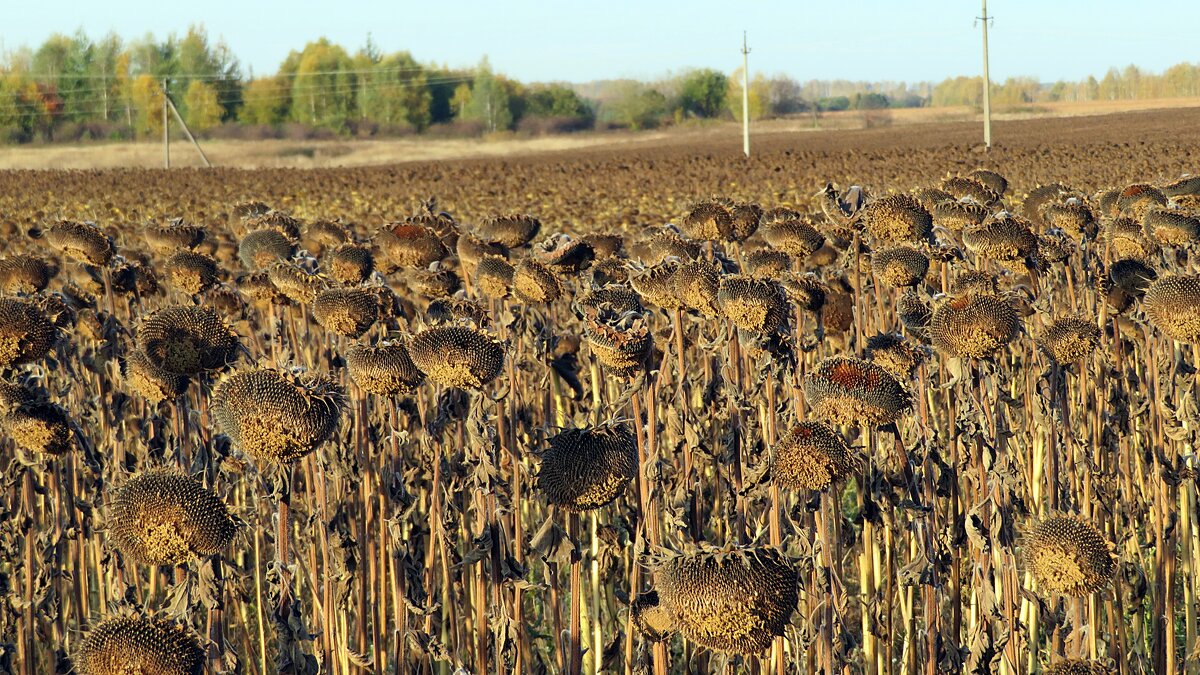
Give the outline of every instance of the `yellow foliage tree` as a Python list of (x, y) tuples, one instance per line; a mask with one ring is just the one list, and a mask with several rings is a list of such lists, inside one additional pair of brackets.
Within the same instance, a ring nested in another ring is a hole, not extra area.
[[(767, 102), (769, 98), (769, 84), (763, 75), (759, 72), (749, 82), (748, 106), (750, 120), (754, 121), (764, 118), (767, 112)], [(726, 99), (730, 110), (737, 121), (742, 121), (743, 106), (742, 95), (742, 69), (738, 68), (728, 79), (728, 93)]]
[(133, 80), (131, 90), (131, 98), (137, 113), (136, 129), (139, 134), (154, 135), (161, 134), (163, 129), (162, 108), (164, 101), (164, 94), (159, 80), (148, 74), (141, 74)]
[(185, 121), (193, 131), (203, 131), (219, 125), (223, 114), (223, 109), (219, 102), (217, 90), (211, 85), (199, 80), (191, 80), (184, 97), (185, 107)]

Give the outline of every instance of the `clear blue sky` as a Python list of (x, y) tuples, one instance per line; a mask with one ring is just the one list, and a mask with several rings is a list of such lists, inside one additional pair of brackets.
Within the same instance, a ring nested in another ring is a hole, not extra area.
[[(212, 38), (223, 38), (245, 65), (260, 74), (273, 72), (289, 51), (323, 35), (355, 51), (369, 34), (384, 51), (408, 50), (420, 61), (469, 67), (486, 53), (497, 71), (523, 81), (584, 81), (622, 77), (651, 79), (689, 67), (711, 67), (728, 72), (740, 65), (741, 30), (749, 31), (752, 72), (783, 73), (801, 79), (938, 81), (948, 76), (978, 73), (981, 57), (979, 29), (972, 25), (981, 8), (975, 0), (880, 0), (836, 2), (597, 0), (593, 2), (517, 0), (451, 0), (374, 2), (369, 0), (203, 0), (191, 4), (157, 0), (70, 1), (52, 5), (14, 0), (4, 3), (0, 50), (38, 44), (52, 33), (84, 29), (93, 39), (113, 30), (126, 38), (184, 32), (190, 23), (203, 23)], [(1029, 74), (1043, 81), (1100, 76), (1111, 66), (1134, 64), (1156, 73), (1177, 62), (1200, 60), (1194, 36), (1200, 21), (1200, 2), (1149, 0), (1140, 3), (1072, 0), (996, 0), (988, 5), (996, 20), (990, 32), (993, 79)]]

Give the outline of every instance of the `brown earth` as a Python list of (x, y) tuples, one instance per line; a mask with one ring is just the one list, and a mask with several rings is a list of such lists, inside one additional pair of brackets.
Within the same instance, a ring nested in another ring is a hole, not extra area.
[(742, 157), (740, 138), (711, 130), (646, 138), (634, 144), (587, 147), (529, 155), (333, 169), (223, 169), (43, 171), (0, 172), (0, 212), (7, 224), (30, 224), (51, 217), (90, 218), (102, 223), (136, 221), (151, 217), (180, 216), (201, 221), (225, 218), (229, 206), (239, 200), (260, 199), (302, 217), (339, 217), (371, 225), (411, 212), (422, 198), (437, 197), (440, 206), (468, 222), (491, 213), (525, 211), (540, 215), (551, 230), (584, 231), (621, 225), (655, 225), (678, 217), (691, 200), (716, 193), (766, 204), (814, 207), (812, 196), (826, 181), (863, 184), (876, 193), (938, 183), (945, 176), (982, 166), (998, 170), (1009, 178), (1017, 198), (1039, 182), (1062, 181), (1090, 193), (1100, 188), (1138, 181), (1161, 182), (1198, 170), (1200, 146), (1200, 107), (1088, 116), (1000, 121), (993, 123), (994, 149), (986, 154), (980, 148), (981, 125), (971, 122), (934, 123), (815, 133), (783, 132), (758, 135), (750, 159)]

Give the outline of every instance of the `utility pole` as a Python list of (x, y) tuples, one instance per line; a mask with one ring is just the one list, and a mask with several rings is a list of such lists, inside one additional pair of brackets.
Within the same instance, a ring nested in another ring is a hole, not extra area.
[(982, 0), (982, 16), (978, 18), (982, 23), (983, 69), (983, 103), (984, 125), (984, 140), (985, 150), (991, 150), (991, 121), (989, 64), (988, 45), (988, 25), (990, 18), (987, 12), (987, 0)]
[(745, 156), (749, 157), (750, 153), (749, 136), (749, 106), (748, 83), (748, 55), (750, 51), (747, 46), (746, 31), (743, 31), (743, 46), (741, 52), (743, 56), (743, 95), (742, 99), (743, 119), (743, 151)]
[(170, 169), (169, 130), (167, 87), (168, 80), (164, 78), (161, 83), (163, 100), (162, 105), (162, 120), (163, 132), (164, 160), (165, 168)]
[(211, 163), (191, 132), (189, 128), (177, 109), (169, 95), (163, 95), (166, 101), (177, 122), (178, 122), (183, 130), (186, 137), (193, 145), (199, 154), (205, 166), (211, 168)]

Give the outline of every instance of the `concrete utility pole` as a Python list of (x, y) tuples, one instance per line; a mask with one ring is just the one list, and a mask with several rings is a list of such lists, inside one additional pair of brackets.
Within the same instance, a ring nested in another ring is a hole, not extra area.
[(990, 87), (988, 44), (988, 25), (990, 18), (987, 12), (987, 0), (982, 0), (982, 14), (979, 18), (982, 23), (983, 69), (983, 103), (984, 125), (984, 142), (986, 151), (991, 149), (991, 127)]
[(750, 51), (747, 46), (746, 33), (744, 30), (743, 35), (743, 46), (741, 52), (743, 56), (743, 95), (742, 99), (743, 117), (743, 151), (746, 157), (750, 156), (749, 133), (749, 113), (748, 76), (748, 55)]
[(177, 122), (179, 123), (187, 138), (193, 145), (199, 154), (205, 166), (211, 168), (211, 163), (191, 132), (187, 125), (169, 96), (165, 95), (164, 97)]
[(169, 130), (167, 88), (168, 81), (165, 77), (162, 81), (162, 93), (163, 97), (162, 110), (163, 141), (164, 145), (164, 158), (165, 168), (170, 169)]

